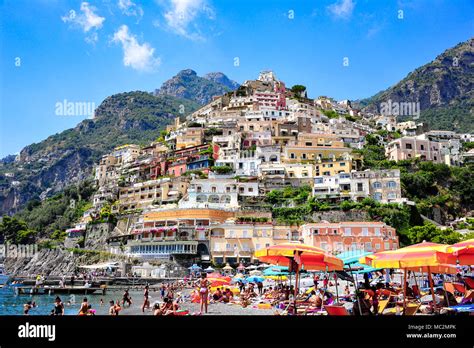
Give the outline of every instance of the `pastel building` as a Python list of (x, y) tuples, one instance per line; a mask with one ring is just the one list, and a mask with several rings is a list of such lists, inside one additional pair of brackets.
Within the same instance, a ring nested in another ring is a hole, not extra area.
[(232, 264), (245, 263), (249, 263), (255, 261), (254, 254), (256, 250), (294, 240), (298, 240), (299, 236), (298, 230), (289, 226), (274, 226), (271, 222), (267, 223), (241, 223), (231, 220), (221, 224), (213, 226), (210, 232), (210, 248), (212, 259), (215, 263), (222, 264), (228, 263)]
[(398, 237), (394, 228), (382, 222), (342, 222), (334, 223), (322, 222), (320, 223), (310, 223), (301, 226), (301, 233), (304, 243), (318, 247), (335, 254), (345, 251), (354, 250), (362, 250), (375, 252), (399, 249), (399, 242)]
[(372, 198), (382, 203), (401, 203), (403, 200), (401, 196), (400, 171), (397, 168), (393, 170), (371, 170), (346, 173), (341, 173), (329, 176), (318, 176), (314, 178), (313, 195), (320, 199), (347, 199), (355, 201), (359, 201), (365, 198)]
[(431, 161), (437, 163), (442, 163), (443, 159), (440, 152), (440, 143), (424, 139), (420, 139), (416, 137), (403, 137), (390, 142), (386, 147), (385, 154), (389, 160), (393, 160), (395, 161), (413, 159), (418, 158), (424, 161)]

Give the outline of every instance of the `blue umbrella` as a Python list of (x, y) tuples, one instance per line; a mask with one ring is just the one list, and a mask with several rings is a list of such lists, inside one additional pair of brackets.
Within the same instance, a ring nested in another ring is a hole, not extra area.
[(263, 271), (263, 275), (266, 276), (279, 276), (288, 275), (288, 269), (287, 267), (279, 266), (271, 266)]
[(192, 266), (188, 268), (189, 270), (193, 271), (197, 271), (202, 270), (202, 268), (196, 264), (193, 264)]
[(251, 276), (246, 278), (246, 281), (251, 282), (255, 282), (253, 283), (259, 282), (263, 282), (265, 279), (263, 277), (255, 276)]

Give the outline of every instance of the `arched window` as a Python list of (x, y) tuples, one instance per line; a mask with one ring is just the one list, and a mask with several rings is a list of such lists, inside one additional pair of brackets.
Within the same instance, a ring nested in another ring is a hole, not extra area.
[(390, 181), (387, 183), (387, 187), (390, 188), (396, 188), (397, 186), (396, 182), (394, 181)]
[(206, 195), (198, 195), (196, 199), (197, 202), (199, 203), (203, 203), (207, 201), (207, 199)]
[(219, 203), (219, 196), (217, 195), (210, 195), (208, 201), (210, 203)]
[(378, 189), (382, 187), (382, 184), (379, 182), (377, 181), (373, 183), (373, 188)]
[(221, 203), (225, 203), (227, 204), (231, 202), (231, 196), (229, 195), (223, 195), (221, 198)]

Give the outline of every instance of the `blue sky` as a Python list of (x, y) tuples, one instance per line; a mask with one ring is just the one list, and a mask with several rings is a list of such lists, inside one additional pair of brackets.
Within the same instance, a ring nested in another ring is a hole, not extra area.
[[(86, 117), (57, 115), (56, 104), (62, 101), (95, 103), (97, 107), (104, 98), (115, 93), (136, 90), (152, 91), (180, 70), (190, 67), (202, 75), (208, 72), (221, 71), (238, 82), (255, 78), (262, 69), (272, 69), (287, 85), (302, 84), (307, 86), (310, 97), (326, 95), (339, 99), (354, 99), (368, 97), (397, 82), (414, 69), (430, 61), (445, 50), (474, 35), (474, 0), (400, 0), (396, 1), (360, 0), (273, 0), (228, 0), (91, 0), (87, 2), (58, 0), (0, 0), (0, 59), (2, 63), (0, 73), (0, 157), (20, 151), (24, 146), (76, 125)], [(342, 65), (346, 56), (350, 65)]]

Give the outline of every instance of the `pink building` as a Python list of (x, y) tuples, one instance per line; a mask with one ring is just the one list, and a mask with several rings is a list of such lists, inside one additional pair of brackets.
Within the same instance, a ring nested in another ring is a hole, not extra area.
[(440, 151), (440, 147), (439, 143), (414, 137), (402, 137), (391, 142), (386, 146), (385, 153), (388, 159), (396, 161), (418, 158), (427, 161), (432, 161), (438, 163), (443, 163), (442, 157)]
[(301, 233), (304, 243), (315, 246), (336, 254), (344, 251), (355, 250), (363, 250), (377, 252), (398, 249), (399, 245), (398, 237), (394, 228), (382, 222), (365, 222), (346, 222), (330, 223), (326, 222), (314, 223), (310, 223), (300, 226)]

